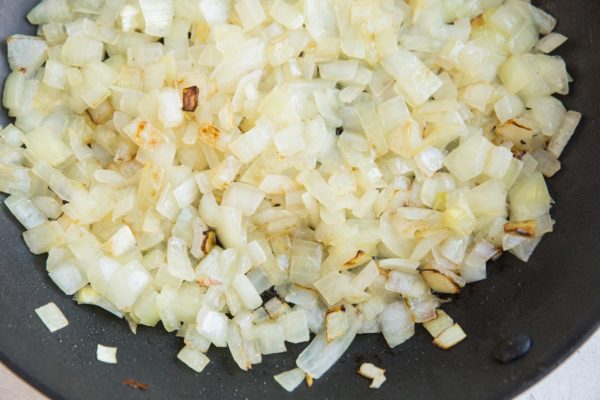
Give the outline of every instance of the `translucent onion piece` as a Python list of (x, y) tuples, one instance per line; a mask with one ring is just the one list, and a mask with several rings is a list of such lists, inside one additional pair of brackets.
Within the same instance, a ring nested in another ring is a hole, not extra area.
[(284, 372), (274, 376), (274, 378), (286, 391), (291, 392), (299, 386), (304, 380), (306, 376), (305, 372), (298, 368), (296, 368), (291, 370)]
[(371, 382), (370, 388), (376, 389), (380, 388), (382, 384), (387, 380), (384, 374), (385, 370), (377, 367), (370, 363), (362, 363), (358, 371), (359, 374), (367, 378), (372, 379), (372, 384)]
[(350, 317), (349, 328), (345, 335), (331, 342), (327, 342), (325, 330), (316, 336), (310, 344), (299, 356), (296, 362), (297, 366), (303, 371), (316, 379), (320, 378), (325, 372), (330, 369), (344, 353), (348, 348), (354, 339), (362, 323), (362, 319), (359, 315), (353, 314), (353, 311), (349, 311), (349, 319)]
[(186, 346), (177, 354), (177, 358), (184, 363), (189, 367), (195, 371), (199, 373), (203, 371), (210, 362), (209, 358), (203, 353), (188, 346)]
[(65, 327), (69, 325), (69, 322), (59, 308), (53, 303), (49, 303), (45, 305), (36, 309), (35, 311), (38, 316), (46, 326), (52, 333)]
[(117, 347), (110, 347), (99, 344), (97, 346), (97, 360), (109, 364), (117, 364)]

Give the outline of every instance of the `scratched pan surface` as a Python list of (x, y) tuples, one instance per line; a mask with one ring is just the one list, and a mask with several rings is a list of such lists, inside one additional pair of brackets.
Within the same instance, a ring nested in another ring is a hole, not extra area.
[[(469, 334), (469, 338), (451, 351), (445, 352), (432, 346), (428, 334), (419, 328), (414, 339), (391, 351), (379, 335), (360, 336), (338, 364), (310, 390), (311, 397), (322, 399), (359, 399), (376, 395), (381, 399), (502, 399), (511, 397), (537, 381), (572, 353), (596, 328), (600, 319), (600, 233), (600, 213), (597, 206), (600, 189), (600, 152), (597, 117), (599, 113), (600, 61), (600, 2), (585, 0), (546, 0), (538, 3), (559, 18), (559, 30), (571, 39), (561, 50), (575, 79), (571, 95), (564, 100), (570, 108), (584, 112), (585, 121), (564, 155), (563, 170), (549, 184), (557, 204), (552, 213), (557, 221), (556, 232), (544, 239), (528, 266), (506, 256), (490, 267), (490, 280), (468, 287), (447, 309)], [(181, 340), (158, 329), (140, 329), (137, 336), (131, 335), (125, 323), (100, 310), (78, 306), (56, 289), (44, 271), (44, 258), (30, 255), (20, 238), (21, 228), (2, 206), (0, 216), (0, 360), (50, 397), (60, 399), (207, 399), (307, 398), (309, 391), (304, 386), (288, 396), (273, 380), (272, 375), (293, 368), (295, 358), (304, 346), (289, 346), (289, 354), (265, 357), (265, 362), (249, 373), (240, 372), (224, 349), (211, 349), (209, 356), (212, 362), (202, 375), (196, 374), (175, 359)], [(515, 333), (527, 333), (533, 338), (533, 348), (527, 357), (509, 365), (499, 365), (489, 355), (498, 338)], [(0, 0), (0, 40), (13, 33), (33, 33), (35, 29), (26, 23), (24, 15), (37, 1)], [(70, 326), (51, 336), (35, 315), (34, 308), (53, 300), (69, 318)], [(388, 382), (377, 392), (369, 391), (367, 382), (355, 374), (360, 360), (368, 360), (387, 369)], [(115, 365), (100, 364), (94, 357), (97, 343), (118, 346), (119, 363)], [(128, 377), (151, 385), (145, 393), (121, 384)], [(4, 80), (7, 70), (4, 44), (0, 64), (0, 80)], [(2, 110), (1, 124), (8, 122)]]

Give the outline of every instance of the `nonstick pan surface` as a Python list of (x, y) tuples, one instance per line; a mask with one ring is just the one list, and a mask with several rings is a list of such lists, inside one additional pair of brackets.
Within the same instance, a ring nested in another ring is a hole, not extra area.
[[(419, 327), (414, 338), (393, 350), (389, 349), (380, 335), (361, 335), (336, 366), (310, 389), (302, 386), (292, 394), (287, 394), (273, 381), (273, 375), (294, 367), (294, 361), (305, 345), (289, 346), (287, 354), (269, 356), (249, 373), (240, 372), (225, 349), (211, 349), (208, 355), (212, 361), (203, 374), (196, 374), (176, 359), (175, 355), (182, 345), (181, 340), (158, 329), (140, 328), (135, 337), (125, 323), (98, 309), (77, 305), (54, 286), (45, 273), (44, 258), (31, 255), (22, 242), (21, 229), (4, 206), (0, 207), (0, 360), (45, 394), (57, 399), (248, 399), (271, 398), (360, 399), (375, 396), (380, 399), (507, 399), (536, 382), (564, 360), (596, 329), (600, 320), (600, 138), (597, 117), (600, 113), (600, 2), (587, 0), (545, 0), (536, 3), (559, 18), (558, 30), (570, 39), (560, 50), (575, 80), (571, 94), (564, 99), (567, 106), (584, 114), (584, 121), (563, 157), (563, 169), (549, 184), (556, 205), (552, 213), (557, 222), (554, 233), (545, 237), (531, 261), (526, 265), (507, 255), (489, 266), (489, 280), (469, 286), (451, 303), (444, 307), (470, 336), (449, 352), (434, 347), (427, 332)], [(0, 40), (14, 33), (35, 33), (24, 17), (36, 0), (0, 0)], [(501, 338), (522, 333), (533, 338), (532, 351), (524, 358), (508, 365), (498, 364), (491, 356), (492, 349)], [(51, 301), (58, 305), (70, 321), (69, 327), (51, 335), (34, 314), (34, 309)], [(388, 381), (375, 393), (355, 371), (362, 361), (369, 361), (387, 369)], [(118, 365), (108, 365), (97, 362), (95, 352), (97, 343), (118, 347)], [(133, 379), (150, 385), (145, 393), (121, 384), (126, 379)], [(3, 43), (0, 65), (0, 78), (3, 82), (8, 70)], [(0, 124), (7, 124), (6, 112), (1, 111)]]

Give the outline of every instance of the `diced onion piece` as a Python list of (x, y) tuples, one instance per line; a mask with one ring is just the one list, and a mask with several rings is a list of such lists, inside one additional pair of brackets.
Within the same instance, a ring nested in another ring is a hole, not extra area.
[(9, 197), (5, 200), (5, 204), (18, 221), (27, 229), (32, 229), (47, 222), (47, 218), (43, 215), (31, 201), (25, 197), (14, 195)]
[(351, 282), (351, 284), (356, 290), (361, 291), (365, 290), (368, 287), (376, 280), (380, 273), (376, 263), (374, 261), (370, 261), (361, 271)]
[(250, 185), (242, 183), (233, 183), (227, 187), (223, 196), (222, 205), (239, 209), (245, 216), (249, 216), (255, 213), (265, 196), (265, 193), (258, 189)]
[[(471, 251), (467, 257), (464, 262), (464, 267), (476, 267), (481, 265), (485, 263), (493, 257), (498, 253), (498, 249), (490, 243), (483, 239), (476, 242)], [(505, 228), (506, 231), (506, 225)]]
[(445, 275), (439, 272), (432, 270), (425, 270), (420, 273), (427, 282), (431, 288), (433, 290), (439, 293), (450, 294), (456, 294), (460, 292), (460, 287), (451, 279)]
[(458, 324), (455, 324), (445, 330), (438, 336), (434, 339), (433, 343), (437, 346), (445, 350), (447, 350), (454, 346), (466, 338), (466, 334)]
[(535, 158), (538, 163), (538, 167), (545, 176), (549, 178), (555, 175), (562, 167), (560, 162), (553, 154), (546, 150), (536, 149), (530, 154)]
[(291, 370), (284, 372), (274, 376), (274, 378), (286, 391), (291, 392), (299, 386), (304, 380), (306, 376), (305, 372), (298, 368), (296, 368)]
[(88, 283), (85, 273), (75, 260), (67, 259), (52, 265), (48, 263), (47, 268), (49, 276), (53, 281), (65, 294), (70, 295), (74, 294)]
[(301, 27), (304, 21), (304, 16), (300, 12), (283, 0), (275, 0), (271, 8), (270, 13), (273, 18), (278, 22), (285, 26), (289, 29), (297, 29)]
[(487, 279), (487, 264), (485, 263), (480, 264), (480, 265), (472, 267), (463, 267), (460, 272), (461, 274), (461, 278), (464, 280), (465, 284), (476, 282)]
[(492, 178), (501, 179), (505, 177), (509, 170), (513, 156), (512, 152), (508, 148), (500, 146), (494, 146), (491, 150), (489, 158), (485, 166), (484, 171), (488, 176)]
[(476, 177), (483, 172), (491, 149), (491, 144), (484, 136), (472, 135), (462, 143), (452, 152), (445, 158), (445, 165), (452, 174), (462, 181), (467, 181)]
[(383, 334), (389, 346), (393, 348), (406, 341), (414, 335), (414, 324), (409, 311), (404, 302), (401, 300), (386, 305), (382, 312), (378, 317), (379, 322), (381, 326)]
[(110, 347), (99, 344), (98, 343), (97, 348), (96, 356), (97, 354), (97, 360), (109, 364), (117, 364), (117, 347)]
[(321, 295), (329, 305), (333, 305), (345, 297), (351, 294), (351, 290), (352, 288), (348, 282), (342, 279), (340, 274), (337, 272), (331, 272), (319, 280), (314, 283), (315, 288), (319, 291)]
[(430, 321), (423, 323), (424, 328), (430, 333), (432, 337), (436, 338), (447, 329), (454, 325), (454, 322), (451, 317), (439, 308), (436, 312), (437, 317)]
[(182, 280), (192, 281), (195, 276), (194, 270), (190, 261), (186, 244), (184, 240), (176, 237), (171, 237), (168, 242), (167, 249), (167, 260), (168, 270), (171, 275)]
[(399, 50), (383, 58), (382, 65), (386, 72), (395, 78), (397, 83), (408, 97), (408, 99), (412, 105), (420, 105), (430, 98), (443, 84), (440, 78), (428, 68), (413, 54), (405, 50)]
[(264, 307), (266, 311), (272, 319), (276, 319), (289, 312), (291, 309), (289, 305), (281, 300), (279, 297), (274, 297), (265, 303)]
[(243, 162), (249, 163), (256, 158), (268, 145), (271, 140), (273, 133), (259, 127), (255, 127), (229, 144), (229, 147), (233, 154)]
[(497, 117), (501, 123), (503, 123), (514, 118), (518, 117), (525, 109), (525, 105), (520, 97), (514, 94), (509, 93), (502, 97), (495, 103), (494, 108)]
[(109, 283), (109, 288), (106, 297), (120, 309), (126, 309), (132, 307), (144, 290), (150, 283), (152, 278), (141, 263), (137, 261), (133, 261), (124, 265), (112, 274)]
[(100, 293), (92, 287), (88, 285), (84, 287), (77, 291), (75, 298), (78, 304), (82, 304), (93, 305), (100, 307), (111, 313), (119, 318), (123, 318), (123, 314), (113, 305), (100, 295)]
[(49, 303), (45, 305), (36, 309), (35, 311), (38, 316), (46, 326), (52, 333), (65, 327), (69, 325), (68, 321), (64, 315), (55, 303)]
[(183, 106), (182, 99), (177, 91), (173, 89), (166, 89), (159, 94), (159, 112), (158, 117), (162, 124), (166, 128), (173, 128), (182, 124), (183, 120), (183, 114), (182, 110)]
[(386, 380), (385, 374), (385, 370), (377, 367), (370, 363), (362, 363), (359, 369), (358, 373), (364, 377), (373, 380), (369, 388), (375, 389), (379, 389)]
[(263, 355), (282, 353), (286, 351), (285, 340), (285, 334), (283, 328), (280, 323), (262, 322), (254, 327), (254, 338), (259, 345), (260, 351)]
[(574, 111), (568, 111), (564, 119), (563, 123), (556, 134), (552, 137), (548, 146), (548, 151), (553, 154), (558, 159), (571, 139), (575, 132), (577, 127), (582, 119), (582, 114)]
[(144, 17), (145, 25), (144, 32), (147, 34), (152, 36), (163, 37), (167, 35), (171, 29), (172, 19), (174, 15), (174, 6), (172, 0), (140, 0), (139, 4)]
[(104, 47), (102, 42), (85, 36), (69, 36), (62, 47), (61, 54), (61, 61), (70, 66), (81, 67), (87, 64), (97, 61), (102, 61), (104, 53)]
[(277, 321), (283, 327), (284, 337), (285, 341), (292, 343), (298, 343), (310, 341), (308, 322), (306, 312), (301, 309), (295, 309), (295, 310), (279, 317)]
[(419, 274), (405, 273), (397, 271), (393, 271), (389, 273), (385, 286), (386, 290), (398, 293), (408, 297), (419, 297), (428, 293), (428, 288), (426, 283)]
[(535, 49), (547, 54), (552, 52), (566, 42), (568, 39), (567, 37), (559, 33), (552, 32), (540, 39), (536, 45), (535, 44)]
[(213, 343), (216, 347), (225, 347), (226, 343), (228, 319), (226, 315), (212, 310), (206, 306), (202, 306), (198, 312), (196, 323), (196, 328), (199, 333)]
[(249, 310), (254, 310), (262, 305), (262, 300), (252, 283), (247, 276), (242, 274), (238, 274), (234, 279), (232, 285), (237, 294), (245, 308)]
[(300, 239), (295, 239), (292, 243), (292, 254), (289, 279), (293, 282), (302, 285), (309, 285), (319, 279), (323, 254), (323, 249), (321, 244)]
[(343, 309), (339, 309), (332, 311), (328, 312), (326, 316), (326, 322), (325, 326), (326, 332), (326, 338), (328, 342), (330, 342), (344, 335), (349, 328), (349, 323), (347, 315)]
[(189, 367), (195, 371), (199, 373), (203, 371), (210, 362), (209, 358), (206, 355), (199, 351), (194, 349), (189, 346), (186, 346), (177, 354), (177, 358), (184, 363)]
[(250, 30), (261, 24), (262, 22), (266, 20), (266, 16), (259, 0), (241, 0), (236, 3), (235, 8), (237, 12), (243, 26), (245, 30)]
[(104, 245), (105, 249), (114, 256), (117, 257), (122, 255), (131, 250), (136, 244), (136, 240), (129, 226), (125, 225), (116, 231)]
[(42, 254), (48, 252), (53, 247), (61, 243), (62, 242), (64, 233), (61, 225), (55, 221), (50, 221), (29, 230), (23, 233), (23, 238), (29, 249), (34, 254)]
[(353, 341), (362, 323), (360, 316), (350, 315), (350, 325), (345, 335), (331, 342), (327, 342), (325, 332), (323, 331), (317, 335), (305, 350), (301, 353), (296, 361), (297, 366), (306, 373), (317, 379), (321, 377), (326, 371), (330, 369), (345, 352)]
[(7, 57), (11, 70), (15, 71), (18, 70), (22, 71), (30, 75), (46, 61), (47, 55), (48, 45), (42, 38), (24, 35), (14, 35), (7, 38)]

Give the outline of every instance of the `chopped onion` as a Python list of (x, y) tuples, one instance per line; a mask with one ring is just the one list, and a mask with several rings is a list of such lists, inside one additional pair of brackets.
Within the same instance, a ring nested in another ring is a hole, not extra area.
[(105, 249), (114, 256), (118, 257), (133, 249), (136, 243), (136, 240), (129, 226), (125, 225), (115, 232), (110, 238), (104, 245)]
[(262, 300), (252, 283), (247, 276), (242, 274), (238, 274), (234, 279), (232, 283), (232, 287), (233, 287), (245, 308), (249, 310), (253, 310), (261, 306)]
[(458, 324), (455, 324), (450, 327), (446, 329), (438, 336), (434, 339), (433, 343), (437, 346), (445, 350), (447, 350), (454, 346), (466, 338), (466, 335), (462, 329)]
[(346, 313), (343, 309), (335, 309), (337, 310), (329, 311), (326, 315), (325, 323), (326, 337), (327, 341), (330, 342), (342, 336), (346, 333), (349, 328), (349, 324), (348, 317)]
[(172, 0), (140, 0), (139, 4), (144, 17), (145, 25), (144, 31), (147, 35), (162, 37), (166, 36), (169, 32), (171, 27), (172, 19), (174, 15), (174, 6)]
[(224, 314), (210, 310), (207, 306), (203, 306), (198, 312), (196, 329), (199, 333), (218, 347), (225, 347), (227, 343), (226, 341), (228, 320), (227, 316)]
[(559, 33), (552, 32), (540, 39), (536, 45), (535, 48), (540, 51), (547, 54), (552, 52), (566, 42), (569, 39), (563, 35)]
[(15, 71), (19, 70), (29, 74), (31, 74), (46, 61), (48, 46), (43, 38), (23, 35), (15, 35), (8, 37), (7, 42), (8, 60), (11, 70)]
[(36, 309), (35, 311), (38, 316), (46, 326), (52, 333), (65, 327), (69, 325), (69, 322), (59, 308), (53, 303), (49, 303), (45, 305)]
[(423, 323), (423, 325), (428, 332), (435, 338), (439, 336), (442, 333), (449, 328), (454, 325), (454, 322), (443, 310), (439, 309), (436, 312), (436, 318), (430, 321)]
[(574, 134), (577, 127), (582, 119), (582, 115), (579, 112), (569, 111), (566, 115), (562, 124), (557, 133), (552, 138), (548, 146), (548, 151), (553, 154), (557, 158), (559, 158), (568, 143)]
[(109, 364), (117, 364), (117, 356), (116, 358), (117, 351), (117, 347), (110, 347), (99, 344), (97, 346), (97, 353), (96, 351), (98, 361), (100, 361)]
[(286, 391), (291, 392), (295, 389), (304, 381), (306, 374), (300, 368), (297, 368), (284, 372), (274, 376), (274, 378)]
[(317, 379), (321, 377), (343, 354), (348, 348), (354, 339), (362, 322), (362, 317), (353, 314), (353, 311), (349, 311), (349, 319), (350, 317), (349, 328), (344, 335), (331, 342), (327, 342), (326, 333), (323, 331), (316, 336), (310, 344), (299, 356), (296, 363), (299, 368), (306, 373)]
[(263, 322), (254, 326), (254, 338), (257, 342), (261, 353), (264, 355), (282, 353), (286, 351), (284, 330), (281, 323)]
[(359, 374), (369, 379), (372, 379), (372, 382), (369, 388), (376, 389), (380, 388), (382, 384), (387, 380), (384, 374), (385, 370), (377, 367), (370, 363), (362, 363), (358, 371)]
[[(246, 372), (265, 355), (286, 351), (286, 343), (309, 342), (311, 332), (318, 335), (296, 361), (299, 368), (275, 377), (287, 391), (323, 375), (347, 349), (357, 333), (381, 333), (392, 348), (414, 336), (415, 324), (424, 324), (438, 346), (449, 349), (467, 335), (439, 307), (438, 293), (457, 294), (465, 284), (487, 278), (487, 264), (505, 250), (527, 261), (545, 234), (553, 232), (552, 201), (545, 179), (561, 170), (560, 158), (583, 116), (564, 107), (558, 95), (568, 95), (572, 79), (562, 58), (550, 54), (567, 40), (554, 30), (557, 19), (525, 1), (415, 1), (159, 0), (42, 0), (28, 15), (39, 36), (13, 35), (7, 41), (9, 73), (4, 86), (3, 104), (15, 122), (0, 130), (0, 191), (8, 194), (5, 205), (26, 230), (22, 236), (33, 254), (48, 253), (47, 273), (57, 286), (79, 303), (98, 306), (126, 320), (134, 332), (138, 325), (161, 326), (185, 340), (178, 358), (198, 372), (207, 367), (209, 346), (227, 347), (238, 367)], [(385, 379), (383, 370), (366, 363), (360, 369), (378, 388)]]
[(31, 201), (25, 197), (13, 195), (9, 197), (5, 200), (5, 204), (18, 221), (27, 229), (31, 229), (41, 225), (47, 222), (46, 216), (39, 211), (32, 201)]
[(284, 334), (285, 341), (292, 343), (297, 343), (306, 342), (310, 340), (308, 322), (306, 312), (301, 309), (297, 309), (286, 314), (278, 318), (278, 323), (282, 326)]
[(188, 346), (186, 346), (177, 354), (177, 358), (187, 365), (189, 367), (195, 371), (199, 373), (203, 371), (210, 362), (209, 358), (203, 353)]
[(352, 288), (348, 282), (344, 280), (338, 272), (332, 272), (314, 283), (314, 285), (329, 305), (333, 305), (345, 297), (351, 294), (351, 290)]
[(408, 309), (403, 301), (396, 301), (385, 306), (378, 318), (382, 328), (382, 332), (387, 342), (390, 347), (396, 347), (407, 340), (414, 335), (414, 322), (413, 322)]

